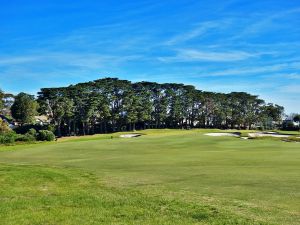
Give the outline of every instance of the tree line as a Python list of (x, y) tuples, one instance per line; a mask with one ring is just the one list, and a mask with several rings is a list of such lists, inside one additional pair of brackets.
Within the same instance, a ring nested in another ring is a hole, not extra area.
[[(89, 82), (81, 83), (67, 87), (55, 88), (42, 88), (38, 95), (37, 101), (39, 113), (47, 115), (56, 128), (57, 136), (80, 135), (121, 131), (127, 131), (154, 128), (217, 128), (226, 129), (230, 128), (245, 129), (250, 129), (255, 125), (256, 127), (273, 126), (280, 123), (284, 112), (284, 107), (274, 104), (268, 103), (254, 95), (243, 92), (232, 92), (228, 94), (202, 91), (197, 89), (191, 85), (168, 83), (161, 84), (153, 82), (139, 82), (133, 83), (127, 80), (122, 80), (115, 78), (106, 78)], [(32, 107), (36, 107), (33, 103)]]
[[(16, 142), (25, 142), (48, 141), (52, 141), (56, 138), (53, 132), (47, 129), (49, 127), (44, 127), (40, 126), (38, 130), (34, 129), (35, 125), (34, 117), (38, 114), (37, 110), (38, 108), (38, 104), (34, 97), (25, 93), (21, 93), (16, 96), (8, 93), (4, 93), (0, 88), (0, 144), (10, 145)], [(21, 123), (21, 126), (15, 127), (12, 123), (14, 119)], [(18, 128), (22, 128), (24, 132), (19, 132)], [(22, 125), (26, 125), (25, 127)], [(14, 130), (11, 128), (15, 128)]]

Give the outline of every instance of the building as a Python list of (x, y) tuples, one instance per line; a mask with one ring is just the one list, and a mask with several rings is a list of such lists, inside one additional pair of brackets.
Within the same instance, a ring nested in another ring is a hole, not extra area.
[(35, 123), (39, 125), (46, 125), (50, 124), (50, 119), (45, 115), (40, 115), (42, 116), (37, 116), (33, 117), (35, 118)]

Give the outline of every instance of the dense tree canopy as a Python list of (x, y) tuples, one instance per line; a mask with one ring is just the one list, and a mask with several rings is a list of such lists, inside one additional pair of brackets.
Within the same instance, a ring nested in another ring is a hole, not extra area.
[(0, 88), (0, 113), (3, 115), (11, 117), (10, 116), (10, 109), (14, 101), (14, 95), (9, 93), (7, 93), (3, 92)]
[(295, 123), (296, 121), (298, 123), (298, 127), (300, 131), (300, 114), (296, 114), (298, 115), (295, 115), (293, 119)]
[(4, 92), (0, 89), (0, 110), (1, 112), (4, 106), (4, 99), (3, 101), (4, 96)]
[(293, 120), (296, 122), (300, 122), (300, 114), (298, 114), (294, 116)]
[(283, 107), (271, 104), (267, 104), (256, 96), (241, 92), (234, 92), (227, 94), (200, 91), (193, 86), (189, 85), (170, 83), (160, 84), (153, 82), (142, 82), (132, 83), (126, 80), (120, 80), (116, 78), (107, 78), (60, 88), (44, 88), (39, 92), (38, 99), (40, 106), (40, 112), (46, 114), (52, 119), (52, 123), (56, 125), (58, 135), (84, 134), (103, 133), (117, 131), (151, 128), (191, 128), (195, 127), (230, 128), (251, 128), (254, 124), (256, 125), (270, 118), (274, 121), (280, 121), (283, 111)]
[(34, 96), (27, 94), (22, 92), (15, 97), (15, 100), (12, 106), (11, 107), (11, 113), (14, 119), (23, 124), (28, 123), (33, 123), (34, 121), (34, 116), (36, 116), (37, 115), (38, 103), (35, 101)]

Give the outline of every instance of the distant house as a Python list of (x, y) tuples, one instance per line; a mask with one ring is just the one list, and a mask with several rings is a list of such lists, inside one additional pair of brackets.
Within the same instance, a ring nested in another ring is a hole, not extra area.
[(35, 123), (41, 125), (46, 125), (50, 124), (50, 119), (45, 115), (40, 115), (42, 116), (37, 116), (33, 117), (35, 118)]

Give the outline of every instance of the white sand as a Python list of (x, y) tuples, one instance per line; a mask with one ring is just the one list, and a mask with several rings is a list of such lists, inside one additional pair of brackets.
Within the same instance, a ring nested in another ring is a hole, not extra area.
[(258, 132), (256, 133), (249, 133), (248, 136), (251, 137), (277, 137), (281, 138), (290, 137), (290, 135), (286, 135), (278, 134), (274, 132)]
[[(289, 137), (292, 135), (277, 134), (279, 133), (273, 132), (258, 132), (254, 133), (250, 133), (247, 135), (251, 138), (252, 137), (275, 137), (284, 138)], [(211, 136), (216, 136), (214, 137), (224, 136), (239, 137), (241, 136), (240, 135), (233, 133), (207, 133), (204, 135)], [(242, 139), (248, 139), (248, 137), (241, 137)]]
[(239, 135), (238, 134), (230, 133), (207, 133), (204, 135), (211, 136), (226, 136), (239, 137)]
[(121, 138), (129, 138), (138, 137), (142, 135), (140, 134), (123, 134), (125, 135), (120, 135)]
[(246, 140), (250, 138), (248, 137), (241, 137), (241, 139), (242, 139)]

